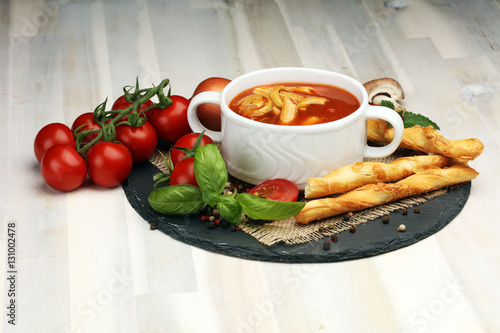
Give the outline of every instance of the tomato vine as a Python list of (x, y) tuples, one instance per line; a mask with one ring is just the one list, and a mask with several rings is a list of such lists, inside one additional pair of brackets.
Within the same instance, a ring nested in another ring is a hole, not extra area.
[[(116, 127), (123, 125), (128, 125), (134, 127), (138, 127), (142, 126), (148, 121), (145, 112), (155, 107), (161, 109), (169, 107), (172, 103), (170, 96), (171, 89), (169, 88), (166, 96), (164, 90), (169, 84), (169, 79), (165, 79), (156, 87), (140, 89), (138, 79), (133, 93), (129, 92), (134, 88), (128, 85), (123, 88), (124, 98), (131, 103), (129, 107), (117, 110), (106, 110), (108, 100), (107, 98), (93, 110), (93, 114), (94, 121), (98, 123), (101, 128), (88, 130), (82, 130), (83, 125), (74, 130), (77, 151), (80, 155), (84, 156), (90, 148), (100, 141), (114, 142), (116, 139)], [(155, 95), (158, 99), (158, 103), (154, 103), (145, 110), (141, 110), (141, 106), (152, 99)], [(85, 142), (86, 137), (92, 137), (92, 139)]]

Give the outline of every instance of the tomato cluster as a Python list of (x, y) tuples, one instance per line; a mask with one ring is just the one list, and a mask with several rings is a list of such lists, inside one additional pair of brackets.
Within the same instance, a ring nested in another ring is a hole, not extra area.
[[(126, 180), (132, 169), (133, 164), (144, 162), (155, 152), (160, 139), (169, 142), (174, 142), (191, 132), (187, 119), (187, 109), (190, 101), (179, 95), (165, 96), (162, 91), (169, 80), (164, 80), (159, 86), (146, 89), (139, 89), (138, 84), (133, 94), (124, 88), (124, 94), (115, 101), (110, 111), (106, 111), (106, 101), (98, 106), (94, 111), (81, 114), (74, 121), (71, 128), (61, 123), (52, 123), (45, 126), (39, 131), (34, 140), (34, 151), (36, 159), (40, 162), (41, 172), (47, 184), (57, 190), (64, 191), (74, 190), (83, 184), (88, 175), (92, 182), (103, 187), (114, 187)], [(158, 103), (151, 101), (152, 96), (157, 96)]]
[(193, 185), (199, 187), (194, 170), (194, 156), (197, 149), (203, 146), (214, 143), (212, 139), (202, 133), (190, 133), (185, 135), (184, 135), (174, 143), (169, 153), (169, 158), (165, 159), (165, 163), (169, 170), (167, 174), (159, 173), (155, 178), (158, 184), (168, 181), (171, 186), (175, 185), (186, 184)]
[[(200, 133), (192, 133), (183, 136), (174, 144), (174, 148), (170, 151), (170, 156), (173, 167), (173, 169), (170, 175), (170, 185), (183, 184), (189, 184), (198, 186), (194, 172), (194, 152), (198, 146), (203, 146), (214, 143), (212, 139), (205, 135), (200, 135)], [(180, 148), (185, 148), (188, 150), (180, 150)]]

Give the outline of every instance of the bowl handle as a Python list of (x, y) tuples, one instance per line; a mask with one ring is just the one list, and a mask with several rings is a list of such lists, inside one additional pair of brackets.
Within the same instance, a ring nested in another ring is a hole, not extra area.
[(193, 132), (198, 133), (205, 131), (204, 134), (208, 136), (215, 142), (221, 142), (221, 132), (217, 131), (210, 130), (203, 126), (199, 119), (197, 115), (197, 107), (202, 104), (209, 103), (216, 104), (220, 105), (221, 96), (220, 92), (209, 91), (205, 91), (198, 94), (191, 100), (187, 112), (188, 122)]
[(404, 127), (403, 122), (401, 117), (398, 113), (391, 109), (387, 107), (379, 106), (375, 106), (369, 105), (364, 119), (382, 119), (388, 121), (392, 126), (394, 130), (394, 136), (391, 142), (385, 146), (379, 147), (375, 147), (367, 146), (364, 156), (366, 158), (379, 158), (391, 155), (399, 146), (402, 140), (404, 131)]

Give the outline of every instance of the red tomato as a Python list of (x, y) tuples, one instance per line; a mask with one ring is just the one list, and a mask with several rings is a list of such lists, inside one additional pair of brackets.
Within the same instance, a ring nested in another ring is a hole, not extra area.
[(40, 162), (43, 156), (48, 149), (53, 146), (57, 144), (66, 144), (75, 147), (75, 140), (71, 129), (67, 126), (61, 123), (52, 123), (43, 127), (38, 133), (35, 138), (34, 143), (34, 151), (36, 159)]
[(132, 169), (133, 161), (130, 151), (122, 144), (114, 142), (98, 142), (89, 149), (86, 155), (89, 174), (92, 181), (98, 185), (105, 187), (114, 187), (120, 184), (127, 179)]
[[(91, 131), (101, 129), (101, 125), (95, 121), (93, 117), (95, 113), (91, 112), (87, 112), (89, 113), (84, 113), (77, 117), (73, 123), (71, 129), (74, 133), (78, 133), (82, 131), (93, 130)], [(99, 133), (94, 133), (88, 135), (83, 138), (82, 142), (85, 143), (91, 142)], [(78, 127), (83, 126), (76, 132), (75, 132)]]
[(139, 163), (147, 160), (156, 150), (158, 141), (158, 136), (152, 125), (148, 121), (141, 126), (135, 127), (127, 125), (121, 125), (116, 128), (116, 140), (120, 142), (128, 148), (132, 156), (134, 163)]
[(186, 158), (178, 163), (178, 165), (174, 167), (173, 171), (170, 175), (170, 185), (186, 184), (190, 184), (199, 187), (194, 172), (194, 158)]
[(47, 184), (53, 188), (60, 191), (71, 191), (82, 185), (85, 180), (87, 173), (87, 169), (85, 159), (76, 151), (75, 147), (64, 144), (58, 144), (49, 148), (43, 156), (41, 162), (41, 173)]
[[(121, 110), (126, 109), (132, 105), (133, 103), (126, 100), (124, 95), (122, 95), (114, 102), (111, 108), (111, 110)], [(141, 113), (145, 113), (147, 118), (149, 118), (153, 109), (146, 111), (149, 107), (153, 106), (153, 101), (149, 100), (140, 105), (140, 109), (136, 112)], [(125, 116), (119, 121), (127, 121), (126, 116)]]
[[(175, 142), (174, 147), (183, 147), (187, 148), (192, 149), (196, 141), (200, 134), (201, 133), (190, 133), (185, 135)], [(172, 149), (170, 153), (171, 155), (171, 160), (174, 166), (178, 164), (185, 156), (185, 154), (183, 151), (176, 149)], [(203, 134), (199, 147), (204, 146), (208, 144), (214, 144), (213, 140), (209, 137)]]
[(249, 193), (260, 197), (272, 200), (283, 201), (288, 201), (292, 202), (296, 201), (299, 193), (297, 186), (291, 182), (285, 179), (277, 178), (275, 179), (267, 180), (251, 189)]
[(189, 104), (189, 100), (181, 96), (175, 95), (170, 96), (172, 103), (170, 106), (164, 109), (153, 108), (151, 113), (148, 119), (150, 120), (160, 138), (168, 142), (173, 143), (183, 136), (192, 132), (187, 119), (187, 111)]
[[(211, 103), (206, 103), (198, 106), (197, 109), (197, 114), (200, 121), (204, 126), (211, 130), (217, 131), (221, 131), (221, 110), (219, 105)], [(206, 79), (199, 83), (194, 92), (191, 99), (198, 94), (205, 91), (211, 91), (220, 92), (232, 81), (226, 78), (216, 77), (211, 77)]]

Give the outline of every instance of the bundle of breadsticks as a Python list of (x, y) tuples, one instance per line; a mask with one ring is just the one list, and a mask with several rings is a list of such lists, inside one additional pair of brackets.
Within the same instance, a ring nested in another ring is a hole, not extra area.
[(310, 177), (304, 191), (305, 198), (309, 199), (322, 197), (334, 194), (346, 192), (368, 184), (387, 183), (397, 181), (405, 178), (411, 175), (433, 168), (441, 168), (461, 163), (459, 160), (441, 155), (422, 155), (418, 156), (411, 156), (398, 158), (390, 163), (376, 162), (357, 162), (353, 164), (339, 168), (320, 178)]
[(343, 193), (336, 197), (330, 197), (308, 201), (303, 209), (294, 219), (303, 224), (337, 215), (360, 210), (391, 202), (403, 198), (421, 194), (474, 179), (478, 174), (475, 170), (459, 160), (441, 155), (420, 155), (422, 156), (404, 157), (400, 158), (390, 163), (374, 162), (360, 162), (340, 168), (321, 178), (310, 178), (305, 190), (305, 196), (310, 198), (338, 193)]

